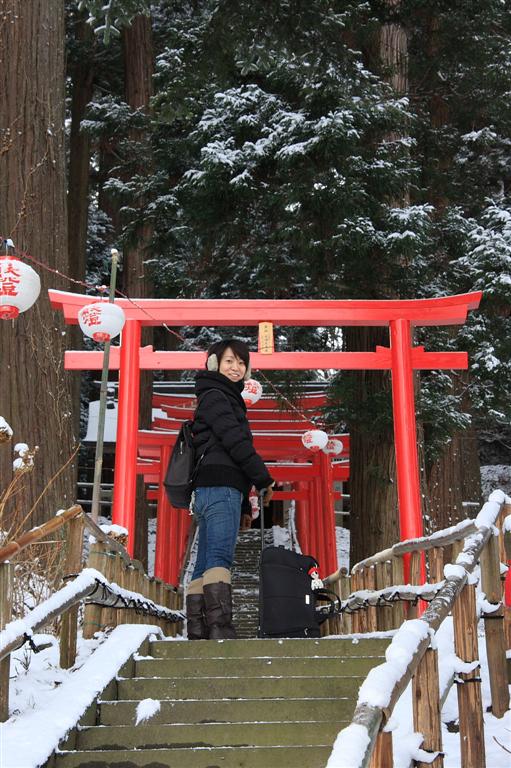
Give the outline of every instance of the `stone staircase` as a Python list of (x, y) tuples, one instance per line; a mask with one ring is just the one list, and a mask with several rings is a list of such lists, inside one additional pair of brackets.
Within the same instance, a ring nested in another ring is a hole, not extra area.
[[(254, 529), (239, 532), (233, 565), (232, 580), (233, 608), (233, 619), (239, 638), (257, 638), (258, 626), (259, 600), (259, 565), (261, 549), (261, 530)], [(265, 545), (273, 544), (273, 538), (272, 531), (268, 529), (265, 533)]]
[[(120, 677), (109, 686), (102, 699), (92, 706), (79, 725), (48, 764), (47, 768), (130, 768), (137, 765), (153, 768), (321, 768), (325, 766), (337, 733), (352, 718), (359, 686), (371, 668), (382, 662), (388, 641), (367, 638), (353, 642), (349, 639), (259, 639), (215, 641), (148, 641), (123, 668)], [(147, 698), (159, 701), (159, 709), (153, 716), (136, 725), (137, 706)]]

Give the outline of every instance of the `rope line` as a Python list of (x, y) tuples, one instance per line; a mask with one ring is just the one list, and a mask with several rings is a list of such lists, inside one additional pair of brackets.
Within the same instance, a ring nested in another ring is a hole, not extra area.
[[(26, 251), (20, 250), (15, 254), (21, 256), (37, 265), (41, 268), (58, 276), (68, 281), (73, 284), (92, 291), (96, 291), (102, 294), (108, 293), (108, 286), (104, 285), (95, 285), (72, 277), (66, 273), (50, 266), (41, 261)], [(305, 421), (313, 423), (324, 427), (325, 423), (323, 418), (319, 416), (308, 417), (284, 395), (262, 371), (257, 372), (282, 400)], [(117, 296), (126, 300), (131, 304), (142, 312), (150, 319), (156, 321), (156, 319), (151, 313), (122, 291), (116, 288), (115, 292)], [(164, 328), (170, 334), (174, 336), (184, 343), (188, 341), (183, 335), (169, 327), (167, 323), (157, 321), (157, 324)], [(191, 344), (191, 351), (205, 351)], [(6, 243), (6, 238), (0, 236), (2, 241)]]

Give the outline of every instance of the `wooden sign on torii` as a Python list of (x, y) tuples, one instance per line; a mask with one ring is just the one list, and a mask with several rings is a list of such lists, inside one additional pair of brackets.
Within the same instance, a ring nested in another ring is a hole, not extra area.
[[(119, 370), (119, 402), (112, 521), (126, 527), (130, 533), (127, 549), (132, 553), (134, 532), (140, 373), (142, 369), (186, 370), (204, 368), (206, 352), (156, 351), (151, 347), (141, 347), (141, 327), (145, 325), (259, 327), (261, 323), (298, 327), (388, 326), (390, 335), (390, 347), (377, 346), (374, 352), (273, 352), (266, 342), (264, 350), (251, 354), (253, 370), (298, 370), (321, 369), (354, 370), (391, 370), (400, 531), (401, 540), (423, 535), (416, 427), (413, 370), (465, 369), (469, 366), (466, 352), (428, 352), (412, 343), (413, 327), (464, 324), (469, 310), (479, 307), (482, 292), (430, 299), (396, 300), (296, 300), (155, 299), (115, 300), (127, 317), (120, 347), (111, 347), (110, 368)], [(51, 290), (49, 294), (53, 308), (61, 310), (67, 323), (76, 324), (79, 309), (91, 301), (91, 296)], [(70, 351), (65, 353), (65, 368), (69, 370), (101, 370), (103, 359), (102, 351)], [(267, 337), (268, 325), (262, 327)]]

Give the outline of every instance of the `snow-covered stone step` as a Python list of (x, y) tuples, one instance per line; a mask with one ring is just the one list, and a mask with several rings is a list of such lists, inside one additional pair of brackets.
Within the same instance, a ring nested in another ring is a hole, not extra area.
[(142, 723), (136, 726), (131, 725), (113, 726), (96, 726), (85, 728), (77, 732), (75, 750), (105, 750), (173, 748), (188, 745), (192, 748), (201, 747), (246, 747), (314, 745), (323, 745), (332, 743), (340, 728), (347, 724), (334, 721), (324, 721), (320, 723), (307, 722), (303, 723), (250, 723), (250, 727), (246, 723), (192, 724), (154, 724)]
[[(302, 722), (313, 721), (318, 722), (334, 719), (338, 721), (348, 720), (352, 717), (355, 703), (354, 698), (333, 698), (295, 699), (290, 698), (282, 699), (275, 698), (270, 700), (252, 699), (234, 700), (216, 699), (173, 701), (158, 701), (159, 707), (150, 720), (150, 724), (169, 723), (210, 723), (290, 722)], [(99, 725), (134, 725), (137, 719), (137, 709), (140, 704), (140, 700), (124, 700), (122, 701), (102, 701), (99, 705)]]
[(319, 639), (303, 638), (261, 639), (206, 641), (166, 640), (154, 641), (149, 644), (148, 655), (155, 658), (194, 658), (217, 657), (227, 658), (231, 657), (242, 658), (286, 656), (302, 657), (307, 656), (350, 656), (383, 657), (391, 638), (348, 638), (323, 638)]
[(299, 657), (270, 656), (266, 657), (245, 658), (239, 657), (223, 658), (169, 659), (143, 659), (135, 663), (134, 678), (184, 678), (207, 677), (239, 677), (241, 667), (244, 676), (251, 677), (323, 676), (360, 675), (365, 676), (374, 664), (373, 658), (357, 657), (330, 657), (310, 656)]
[(239, 677), (201, 677), (181, 679), (155, 678), (118, 679), (118, 699), (190, 699), (223, 698), (228, 699), (289, 697), (296, 698), (332, 697), (336, 696), (355, 697), (366, 675), (330, 676), (326, 678), (319, 678), (313, 675), (292, 676), (258, 677), (244, 676), (242, 663), (239, 669)]
[(212, 748), (206, 747), (164, 749), (132, 750), (86, 751), (63, 752), (56, 756), (54, 768), (133, 768), (137, 767), (154, 768), (208, 768), (219, 766), (223, 768), (298, 768), (324, 768), (331, 752), (331, 744), (322, 746), (255, 747), (251, 746), (221, 747)]

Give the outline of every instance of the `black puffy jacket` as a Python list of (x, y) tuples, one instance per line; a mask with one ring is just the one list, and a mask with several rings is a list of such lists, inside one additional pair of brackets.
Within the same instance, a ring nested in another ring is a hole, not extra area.
[(217, 372), (204, 371), (197, 374), (195, 388), (196, 394), (200, 401), (195, 414), (192, 432), (196, 457), (200, 457), (213, 434), (215, 441), (201, 460), (195, 482), (195, 487), (208, 486), (226, 486), (236, 488), (247, 496), (251, 486), (255, 485), (258, 490), (269, 486), (273, 481), (263, 461), (254, 449), (253, 440), (246, 413), (246, 406), (241, 394), (244, 382), (232, 382), (225, 376)]

